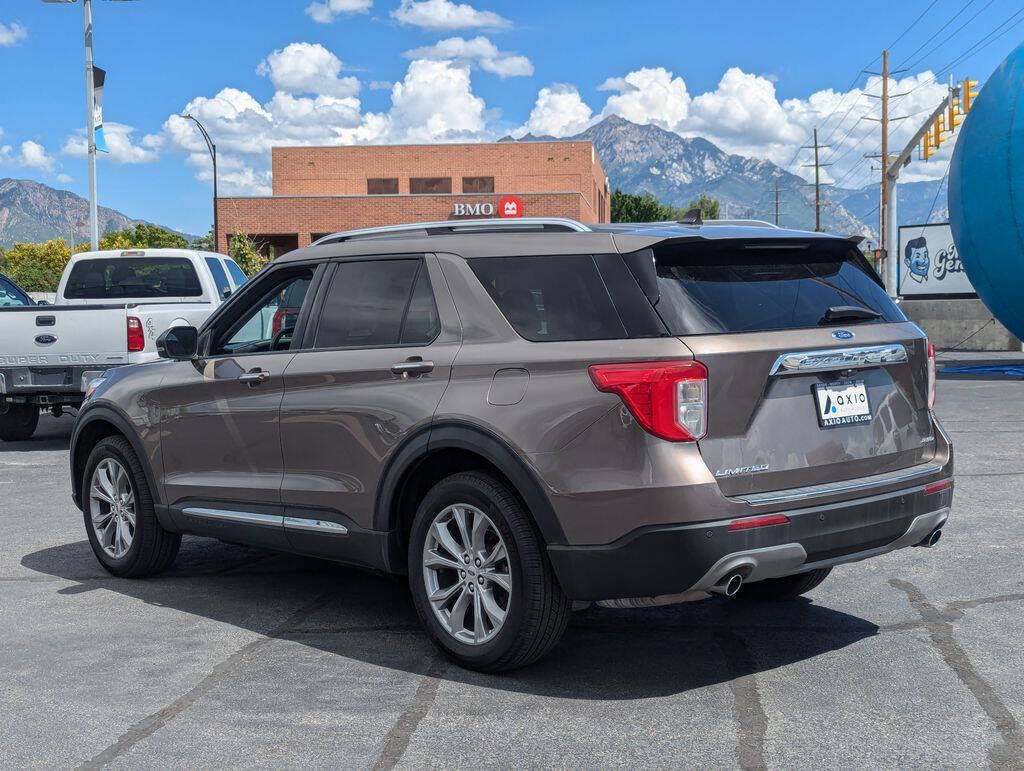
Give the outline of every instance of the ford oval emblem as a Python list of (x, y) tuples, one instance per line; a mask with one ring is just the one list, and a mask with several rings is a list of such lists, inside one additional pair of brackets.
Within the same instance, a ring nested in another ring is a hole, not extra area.
[(48, 345), (52, 344), (57, 341), (57, 337), (51, 334), (41, 334), (34, 337), (35, 342), (40, 345)]
[(854, 333), (848, 330), (840, 329), (832, 332), (833, 337), (838, 340), (850, 340), (854, 338)]

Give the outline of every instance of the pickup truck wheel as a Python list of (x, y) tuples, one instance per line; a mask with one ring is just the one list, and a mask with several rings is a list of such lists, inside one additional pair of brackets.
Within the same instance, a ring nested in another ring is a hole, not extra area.
[(35, 432), (39, 417), (39, 409), (36, 405), (16, 404), (8, 404), (5, 412), (0, 413), (0, 440), (7, 441), (21, 441), (29, 439)]
[(119, 577), (140, 577), (161, 572), (172, 563), (180, 547), (181, 535), (163, 529), (156, 517), (152, 496), (141, 465), (128, 441), (121, 437), (108, 437), (99, 441), (90, 454), (83, 479), (82, 496), (85, 524), (90, 544), (97, 558), (107, 571)]
[(408, 564), (410, 588), (419, 618), (443, 653), (461, 665), (470, 669), (493, 672), (525, 666), (544, 656), (561, 639), (572, 608), (556, 580), (541, 539), (523, 505), (505, 483), (492, 474), (476, 471), (453, 474), (440, 482), (427, 493), (415, 515), (410, 536)]
[(790, 600), (804, 594), (822, 583), (831, 572), (831, 568), (821, 568), (794, 575), (779, 577), (742, 585), (737, 595), (738, 599), (751, 601), (774, 602)]

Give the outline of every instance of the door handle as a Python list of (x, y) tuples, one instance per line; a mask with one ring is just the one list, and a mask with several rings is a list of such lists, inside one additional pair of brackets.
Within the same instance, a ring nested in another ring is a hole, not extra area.
[(410, 357), (408, 360), (391, 365), (391, 372), (404, 378), (406, 377), (415, 376), (432, 372), (434, 368), (434, 362), (430, 361), (425, 361), (418, 357)]
[(251, 386), (257, 385), (269, 379), (270, 373), (260, 369), (254, 369), (241, 375), (237, 379), (238, 381), (249, 384)]

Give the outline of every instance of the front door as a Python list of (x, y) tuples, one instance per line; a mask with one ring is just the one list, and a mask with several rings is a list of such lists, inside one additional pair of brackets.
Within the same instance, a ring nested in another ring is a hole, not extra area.
[(296, 550), (358, 560), (360, 555), (350, 553), (359, 531), (372, 529), (378, 484), (391, 456), (407, 437), (428, 427), (449, 380), (451, 367), (462, 336), (453, 302), (434, 256), (339, 261), (325, 289), (318, 319), (310, 321), (305, 350), (287, 365), (281, 413), (281, 441), (284, 453), (283, 502), (289, 539)]
[(283, 471), (279, 427), (279, 412), (283, 391), (283, 372), (296, 353), (290, 348), (293, 330), (315, 270), (310, 266), (299, 266), (271, 271), (241, 297), (249, 299), (219, 315), (208, 333), (207, 349), (195, 361), (168, 363), (168, 373), (156, 395), (160, 406), (165, 499), (189, 530), (227, 536), (225, 522), (250, 525), (265, 532), (266, 538), (244, 538), (274, 545), (282, 542), (280, 489)]

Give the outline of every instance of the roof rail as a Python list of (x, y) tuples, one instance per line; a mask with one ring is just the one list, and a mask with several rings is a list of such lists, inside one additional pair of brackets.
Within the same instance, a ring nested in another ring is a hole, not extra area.
[(722, 225), (729, 226), (736, 226), (759, 227), (778, 229), (780, 227), (767, 221), (752, 219), (717, 219), (715, 220), (707, 220), (703, 221), (703, 225), (708, 226)]
[(414, 237), (468, 233), (539, 232), (590, 232), (591, 229), (582, 223), (568, 218), (536, 218), (473, 219), (440, 221), (382, 226), (338, 232), (324, 236), (316, 240), (312, 245), (339, 243), (352, 240), (368, 239)]

